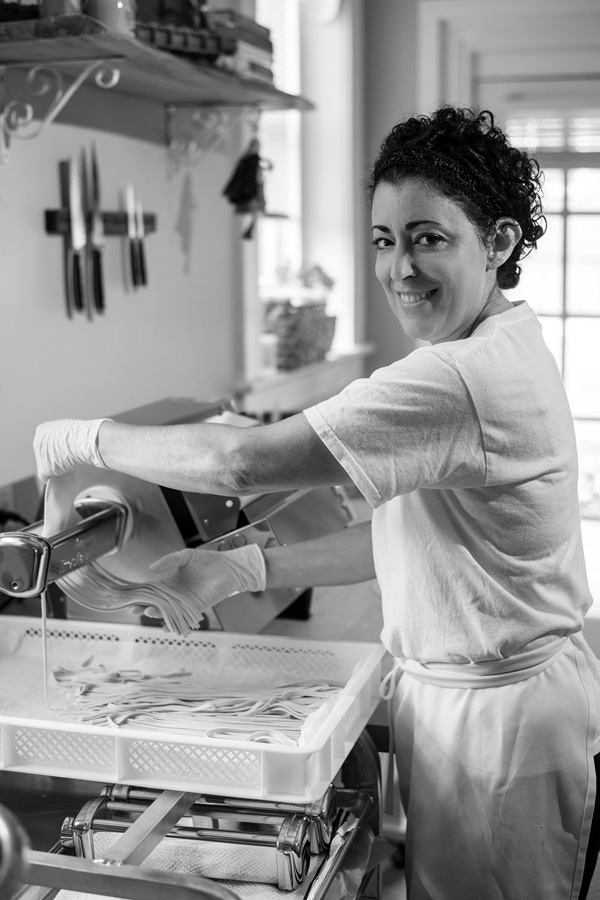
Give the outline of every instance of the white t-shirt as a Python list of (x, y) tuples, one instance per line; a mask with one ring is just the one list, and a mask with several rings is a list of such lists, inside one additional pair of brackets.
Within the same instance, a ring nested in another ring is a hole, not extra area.
[(483, 321), (468, 339), (419, 348), (407, 357), (347, 386), (340, 394), (305, 411), (309, 422), (373, 508), (373, 551), (384, 611), (383, 643), (393, 655), (428, 662), (466, 663), (508, 657), (580, 630), (591, 600), (585, 571), (577, 493), (577, 455), (572, 419), (559, 371), (542, 338), (540, 323), (526, 302)]

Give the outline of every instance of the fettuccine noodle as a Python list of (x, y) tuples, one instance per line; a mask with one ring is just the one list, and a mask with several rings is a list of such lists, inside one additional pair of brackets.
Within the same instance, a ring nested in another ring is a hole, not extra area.
[(182, 732), (204, 737), (221, 737), (270, 743), (297, 744), (306, 718), (338, 693), (342, 685), (316, 681), (300, 681), (268, 688), (208, 688), (184, 669), (153, 675), (145, 674), (136, 669), (110, 670), (90, 659), (77, 671), (55, 666), (53, 673), (56, 683), (76, 694), (78, 716), (84, 723), (116, 727), (131, 725)]

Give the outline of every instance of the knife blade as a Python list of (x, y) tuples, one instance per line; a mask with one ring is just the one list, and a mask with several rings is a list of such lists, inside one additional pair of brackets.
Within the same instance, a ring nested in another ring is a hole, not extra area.
[(90, 206), (87, 163), (85, 150), (83, 147), (80, 154), (80, 184), (81, 206), (85, 232), (85, 246), (82, 255), (84, 263), (85, 286), (82, 298), (86, 314), (88, 319), (92, 320), (92, 293), (90, 283), (90, 236), (88, 214)]
[(136, 230), (138, 246), (138, 257), (140, 281), (140, 285), (147, 286), (147, 272), (144, 241), (145, 235), (143, 208), (142, 202), (138, 200), (136, 204)]
[(87, 309), (87, 295), (85, 253), (87, 239), (84, 214), (82, 202), (82, 191), (80, 165), (77, 157), (71, 157), (69, 163), (69, 200), (70, 222), (70, 263), (73, 291), (73, 298), (75, 310), (82, 311)]
[(127, 230), (129, 243), (132, 282), (135, 288), (141, 284), (140, 273), (139, 253), (138, 246), (135, 195), (133, 187), (130, 183), (126, 189)]
[[(69, 319), (73, 319), (74, 304), (73, 295), (72, 272), (70, 224), (69, 229), (65, 235), (63, 243), (64, 253), (65, 292), (66, 310)], [(69, 204), (70, 160), (66, 159), (59, 162), (59, 177), (61, 206), (69, 210)]]
[(105, 240), (104, 233), (104, 225), (101, 207), (101, 193), (98, 163), (95, 145), (93, 145), (91, 152), (91, 210), (92, 214), (90, 236), (91, 243), (92, 281), (95, 310), (99, 313), (103, 313), (105, 308), (103, 270), (103, 253)]

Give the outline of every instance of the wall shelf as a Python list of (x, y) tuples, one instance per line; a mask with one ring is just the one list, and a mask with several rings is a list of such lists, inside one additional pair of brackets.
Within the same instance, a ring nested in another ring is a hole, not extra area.
[(87, 16), (65, 16), (11, 23), (0, 26), (0, 67), (70, 66), (85, 65), (91, 61), (106, 59), (119, 67), (121, 76), (115, 90), (120, 93), (145, 98), (164, 105), (188, 104), (206, 106), (265, 109), (295, 109), (305, 111), (313, 108), (311, 103), (304, 98), (282, 92), (267, 82), (243, 78), (221, 70), (206, 61), (199, 62), (157, 49), (127, 35), (111, 32)]
[[(314, 106), (305, 98), (280, 91), (270, 82), (242, 77), (217, 67), (209, 50), (208, 32), (154, 27), (161, 37), (187, 52), (169, 52), (152, 45), (153, 27), (140, 23), (138, 28), (139, 39), (130, 35), (112, 32), (96, 20), (82, 14), (0, 23), (0, 161), (7, 161), (11, 138), (27, 139), (37, 137), (46, 126), (54, 121), (72, 121), (70, 112), (64, 115), (65, 107), (80, 109), (74, 116), (78, 124), (90, 124), (89, 104), (77, 102), (76, 96), (87, 81), (95, 80), (94, 126), (114, 133), (132, 135), (131, 124), (118, 115), (115, 100), (137, 100), (162, 113), (162, 132), (145, 138), (167, 144), (177, 165), (191, 163), (196, 155), (198, 130), (204, 130), (209, 150), (227, 129), (233, 111), (257, 114), (264, 110), (310, 110)], [(103, 104), (97, 88), (110, 89), (111, 101)]]

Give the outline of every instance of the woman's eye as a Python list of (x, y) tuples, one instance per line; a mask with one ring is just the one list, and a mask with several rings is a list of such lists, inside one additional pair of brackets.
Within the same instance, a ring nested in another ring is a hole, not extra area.
[(377, 237), (379, 238), (374, 238), (371, 242), (374, 247), (379, 250), (386, 249), (391, 246), (392, 246), (393, 242), (389, 238), (383, 237)]
[(445, 243), (445, 238), (437, 234), (433, 233), (426, 233), (418, 236), (415, 241), (417, 245), (429, 247), (437, 246), (440, 244)]

